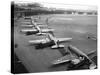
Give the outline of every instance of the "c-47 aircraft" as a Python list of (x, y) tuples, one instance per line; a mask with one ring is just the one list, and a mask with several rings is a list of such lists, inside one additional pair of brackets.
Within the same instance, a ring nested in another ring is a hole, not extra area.
[[(75, 47), (71, 45), (69, 45), (68, 47), (68, 51), (69, 49), (71, 56), (72, 54), (72, 57), (68, 57), (68, 55), (62, 56), (64, 57), (58, 58), (58, 59), (53, 61), (52, 64), (54, 65), (58, 65), (64, 63), (70, 63), (71, 64), (71, 68), (74, 68), (72, 69), (77, 68), (78, 68), (82, 66), (87, 65), (87, 69), (94, 69), (98, 66), (95, 65), (97, 64), (93, 62), (95, 61), (91, 61), (93, 60), (89, 58), (91, 57), (88, 56), (92, 54), (93, 56), (94, 52), (87, 54), (83, 53), (82, 51)], [(74, 56), (76, 55), (77, 57)], [(73, 55), (74, 53), (75, 55)]]
[[(42, 27), (47, 27), (49, 25), (45, 25), (41, 23), (35, 23), (34, 21), (29, 24), (25, 24), (20, 26), (23, 27), (28, 28), (32, 28), (36, 26), (37, 25), (37, 26)], [(35, 24), (36, 24), (36, 25), (35, 25)]]
[(73, 39), (71, 38), (56, 38), (53, 33), (53, 32), (45, 34), (47, 35), (47, 38), (42, 39), (38, 40), (33, 40), (29, 41), (30, 44), (37, 45), (43, 45), (52, 44), (51, 47), (52, 49), (63, 48), (64, 48), (64, 45), (59, 44), (63, 42), (67, 42)]
[[(27, 35), (33, 35), (31, 34), (41, 35), (49, 32), (53, 32), (55, 30), (53, 29), (48, 28), (46, 29), (41, 29), (40, 26), (45, 26), (43, 25), (37, 25), (37, 23), (36, 23), (33, 21), (32, 20), (33, 28), (31, 29), (24, 29), (19, 32), (21, 32)], [(31, 24), (30, 26), (32, 26)]]
[[(31, 28), (36, 27), (32, 24), (28, 24), (30, 25), (21, 25), (21, 27), (27, 28)], [(40, 24), (36, 24), (40, 27), (47, 27), (47, 25)]]

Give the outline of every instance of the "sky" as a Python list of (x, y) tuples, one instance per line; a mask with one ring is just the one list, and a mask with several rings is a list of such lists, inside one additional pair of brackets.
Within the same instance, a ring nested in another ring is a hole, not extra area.
[(69, 9), (76, 9), (89, 10), (96, 10), (98, 8), (96, 6), (92, 6), (82, 5), (76, 5), (66, 4), (62, 3), (64, 4), (61, 4), (57, 3), (59, 4), (55, 3), (40, 3), (42, 4), (46, 7), (51, 8), (49, 7), (56, 8)]
[[(72, 4), (66, 4), (65, 2), (59, 3), (60, 2), (53, 3), (55, 2), (51, 3), (53, 2), (39, 2), (37, 3), (41, 3), (44, 7), (51, 8), (65, 9), (70, 9), (83, 10), (97, 10), (97, 6), (93, 6), (89, 5), (90, 6), (86, 5), (79, 5), (75, 4), (71, 5)], [(30, 3), (34, 2), (33, 3), (38, 1), (33, 1), (35, 2), (31, 1), (16, 1), (16, 3)]]

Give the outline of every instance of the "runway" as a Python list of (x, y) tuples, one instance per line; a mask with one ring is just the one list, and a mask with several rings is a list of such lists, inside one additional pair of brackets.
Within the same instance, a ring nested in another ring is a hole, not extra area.
[[(47, 17), (50, 17), (48, 23), (48, 27), (55, 29), (54, 33), (56, 37), (61, 38), (71, 37), (72, 39), (72, 41), (71, 42), (63, 43), (61, 43), (65, 45), (65, 46), (65, 50), (62, 50), (64, 49), (52, 49), (49, 47), (41, 49), (35, 49), (35, 47), (34, 46), (30, 46), (28, 42), (30, 40), (35, 40), (40, 39), (46, 37), (44, 36), (38, 36), (34, 35), (26, 36), (20, 33), (19, 31), (22, 29), (21, 24), (20, 22), (24, 22), (25, 20), (22, 18), (21, 18), (15, 22), (14, 29), (14, 43), (18, 45), (18, 47), (14, 49), (14, 51), (18, 57), (22, 62), (28, 71), (32, 73), (37, 72), (42, 72), (59, 71), (66, 71), (67, 67), (68, 64), (64, 64), (57, 66), (52, 66), (51, 62), (56, 59), (63, 56), (64, 54), (64, 52), (66, 49), (67, 52), (67, 46), (70, 45), (70, 44), (75, 46), (81, 50), (85, 53), (87, 54), (91, 51), (97, 50), (97, 41), (90, 39), (89, 39), (86, 37), (90, 34), (92, 34), (92, 36), (96, 36), (97, 38), (97, 16), (78, 16), (72, 15), (68, 16), (64, 14), (60, 15), (60, 14), (57, 15), (40, 15), (41, 19), (40, 18), (39, 22), (42, 23), (46, 24), (45, 21)], [(68, 54), (68, 58), (70, 57)]]

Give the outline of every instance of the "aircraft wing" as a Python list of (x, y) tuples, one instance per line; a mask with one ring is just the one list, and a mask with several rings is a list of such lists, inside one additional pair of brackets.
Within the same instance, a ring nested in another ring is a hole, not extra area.
[(87, 54), (89, 57), (93, 55), (97, 55), (97, 51), (95, 50), (92, 51)]
[(20, 26), (27, 27), (33, 27), (35, 25), (30, 25), (32, 24), (28, 25), (22, 25)]
[(87, 54), (92, 61), (97, 65), (97, 52), (98, 51), (95, 50), (91, 51), (91, 52)]
[(45, 39), (40, 39), (42, 40), (30, 40), (29, 43), (35, 45), (42, 43), (42, 41)]
[(21, 32), (29, 32), (38, 31), (36, 29), (22, 29)]
[(75, 57), (71, 57), (67, 55), (66, 55), (62, 57), (57, 59), (57, 60), (52, 61), (54, 62), (50, 62), (54, 65), (65, 63), (69, 62), (74, 59), (75, 59)]
[(21, 24), (32, 24), (29, 22), (21, 22)]
[(55, 38), (60, 42), (66, 42), (72, 40), (72, 38)]
[(54, 31), (54, 29), (41, 29), (43, 33), (44, 32)]

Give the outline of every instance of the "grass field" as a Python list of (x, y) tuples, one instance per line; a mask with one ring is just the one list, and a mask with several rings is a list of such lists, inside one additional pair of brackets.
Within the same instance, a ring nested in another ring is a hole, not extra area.
[[(49, 18), (48, 23), (48, 27), (55, 29), (54, 33), (56, 37), (61, 37), (59, 38), (71, 37), (72, 39), (72, 41), (67, 43), (62, 43), (65, 45), (65, 49), (67, 52), (67, 46), (71, 44), (71, 45), (75, 46), (81, 50), (85, 53), (89, 53), (91, 51), (97, 50), (97, 42), (96, 40), (88, 39), (87, 36), (90, 35), (97, 37), (97, 16), (84, 16), (72, 15), (68, 15), (62, 14), (64, 15), (57, 14), (55, 15), (40, 15), (41, 17), (42, 18), (38, 21), (41, 23), (47, 24), (46, 23), (45, 21), (48, 16)], [(63, 56), (64, 52), (64, 50), (62, 49), (54, 49), (56, 50), (50, 49), (50, 47), (42, 49), (35, 49), (35, 47), (34, 46), (30, 46), (28, 42), (30, 40), (35, 40), (40, 39), (45, 37), (43, 36), (36, 36), (34, 35), (26, 36), (20, 33), (19, 31), (22, 29), (21, 24), (20, 22), (24, 22), (26, 21), (22, 18), (21, 18), (15, 22), (14, 33), (14, 43), (19, 45), (18, 46), (18, 47), (14, 49), (14, 50), (16, 54), (22, 62), (26, 68), (29, 72), (41, 72), (58, 71), (65, 71), (67, 68), (67, 64), (65, 64), (57, 66), (52, 66), (51, 62), (56, 59)], [(70, 57), (69, 55), (68, 57)]]

